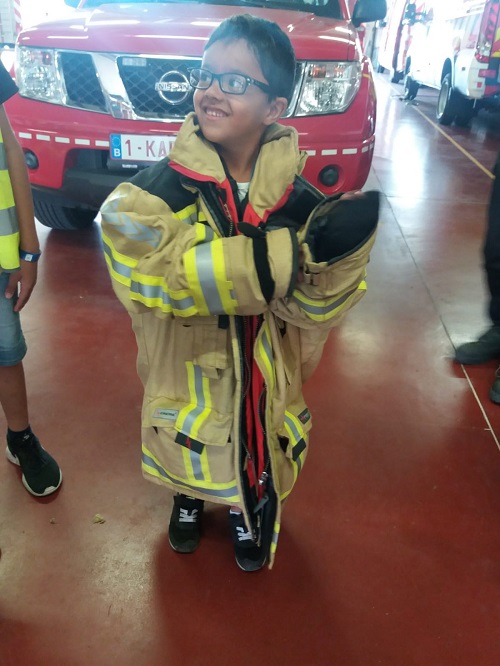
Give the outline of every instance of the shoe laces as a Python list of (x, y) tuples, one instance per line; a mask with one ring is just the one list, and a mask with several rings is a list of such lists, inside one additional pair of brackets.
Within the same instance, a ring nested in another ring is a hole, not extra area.
[(24, 436), (22, 441), (15, 449), (15, 454), (22, 464), (28, 468), (36, 470), (40, 469), (45, 463), (42, 453), (42, 448), (39, 442), (33, 433), (31, 433)]
[(196, 523), (198, 519), (198, 509), (190, 509), (180, 508), (179, 513), (179, 523)]
[(236, 532), (237, 538), (239, 542), (248, 541), (248, 540), (253, 541), (253, 538), (251, 532), (247, 530), (244, 527), (240, 526), (236, 526)]

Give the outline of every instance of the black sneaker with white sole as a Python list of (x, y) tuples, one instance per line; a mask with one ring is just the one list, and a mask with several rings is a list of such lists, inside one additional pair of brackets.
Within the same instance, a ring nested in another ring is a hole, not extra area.
[(264, 565), (266, 561), (266, 554), (263, 547), (254, 542), (252, 534), (247, 529), (242, 513), (236, 513), (230, 512), (229, 515), (231, 533), (234, 545), (235, 557), (237, 563), (240, 569), (246, 572), (252, 572), (260, 570)]
[(31, 432), (24, 436), (20, 442), (15, 442), (7, 435), (7, 442), (6, 455), (8, 460), (21, 467), (23, 485), (33, 496), (42, 497), (55, 492), (62, 483), (62, 474), (58, 464), (50, 454), (44, 450), (36, 436)]
[(203, 500), (197, 499), (180, 494), (174, 495), (174, 504), (171, 515), (168, 534), (171, 547), (177, 552), (182, 553), (191, 553), (195, 551), (199, 544), (201, 533), (200, 535), (201, 520), (204, 504)]

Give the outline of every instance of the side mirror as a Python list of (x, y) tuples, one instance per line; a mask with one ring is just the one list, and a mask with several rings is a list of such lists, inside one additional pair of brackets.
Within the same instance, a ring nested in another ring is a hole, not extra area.
[(359, 27), (363, 23), (371, 22), (383, 19), (385, 18), (387, 11), (387, 5), (386, 0), (357, 0), (353, 10), (352, 21), (355, 27)]

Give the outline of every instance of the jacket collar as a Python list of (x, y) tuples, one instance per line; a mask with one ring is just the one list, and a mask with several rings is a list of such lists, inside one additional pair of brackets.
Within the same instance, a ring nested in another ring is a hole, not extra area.
[[(296, 129), (275, 123), (268, 128), (263, 136), (262, 145), (256, 164), (249, 191), (249, 202), (256, 215), (265, 220), (268, 213), (284, 200), (290, 190), (295, 178), (303, 169), (307, 155), (299, 150)], [(221, 160), (214, 146), (203, 137), (197, 123), (195, 113), (190, 113), (182, 126), (170, 155), (171, 166), (197, 180), (214, 182), (220, 187), (227, 187), (227, 177)]]

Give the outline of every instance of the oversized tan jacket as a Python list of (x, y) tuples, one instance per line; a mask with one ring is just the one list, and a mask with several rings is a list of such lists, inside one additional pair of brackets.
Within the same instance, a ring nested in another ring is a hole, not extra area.
[[(249, 529), (258, 530), (255, 515), (251, 515), (242, 474), (248, 461), (241, 421), (243, 363), (247, 363), (242, 339), (244, 318), (252, 314), (264, 317), (252, 352), (265, 381), (267, 395), (263, 416), (271, 482), (266, 520), (271, 520), (270, 564), (276, 548), (283, 502), (292, 489), (306, 458), (311, 418), (302, 395), (302, 385), (316, 367), (329, 331), (366, 292), (365, 269), (374, 239), (373, 232), (357, 247), (328, 263), (315, 264), (308, 245), (303, 242), (308, 227), (318, 214), (327, 214), (337, 206), (298, 178), (306, 157), (299, 152), (295, 130), (276, 124), (266, 132), (250, 186), (248, 203), (238, 236), (238, 210), (225, 170), (213, 146), (201, 137), (193, 114), (184, 123), (168, 160), (158, 163), (115, 189), (102, 206), (102, 228), (106, 259), (116, 295), (130, 314), (138, 345), (138, 372), (145, 388), (142, 412), (142, 465), (144, 476), (176, 491), (205, 500), (242, 507)], [(297, 282), (297, 258), (299, 247), (306, 259), (303, 281)]]

